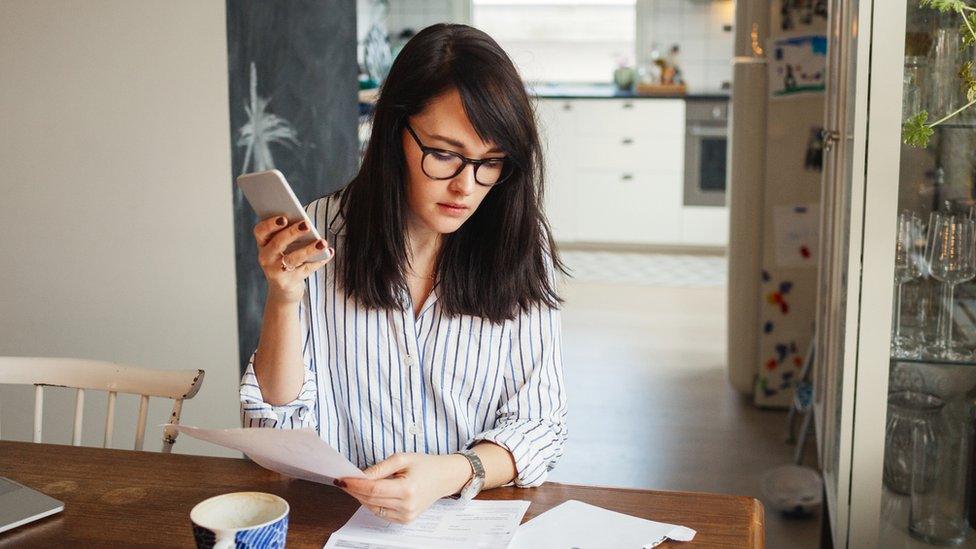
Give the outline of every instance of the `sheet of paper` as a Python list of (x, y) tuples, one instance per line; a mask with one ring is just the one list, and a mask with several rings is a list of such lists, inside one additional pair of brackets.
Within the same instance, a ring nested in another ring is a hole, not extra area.
[(350, 520), (330, 537), (324, 548), (360, 549), (469, 548), (507, 548), (530, 503), (522, 500), (504, 501), (473, 500), (467, 503), (451, 499), (440, 499), (419, 517), (409, 524), (401, 525), (379, 518), (365, 507), (360, 507)]
[(288, 476), (330, 485), (334, 479), (346, 477), (366, 478), (363, 472), (319, 437), (314, 429), (284, 429), (262, 428), (206, 429), (187, 426), (169, 426), (189, 436), (242, 452), (259, 465)]
[(510, 549), (567, 549), (574, 548), (597, 549), (649, 548), (658, 545), (667, 539), (678, 541), (691, 541), (696, 534), (695, 530), (681, 526), (656, 522), (612, 511), (574, 500), (569, 500), (530, 520), (518, 528)]
[(810, 204), (784, 205), (773, 206), (773, 226), (772, 231), (775, 246), (774, 255), (775, 265), (779, 267), (800, 268), (798, 267), (815, 268), (818, 252), (819, 230), (819, 204)]

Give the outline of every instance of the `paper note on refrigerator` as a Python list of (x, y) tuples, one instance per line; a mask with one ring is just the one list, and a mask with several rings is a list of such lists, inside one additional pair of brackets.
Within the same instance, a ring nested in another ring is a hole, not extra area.
[(659, 545), (668, 539), (676, 541), (691, 541), (696, 534), (695, 530), (682, 526), (656, 522), (616, 512), (574, 500), (569, 500), (530, 520), (519, 527), (509, 548), (514, 549), (567, 549), (574, 548), (597, 549), (611, 549), (628, 547), (645, 549)]
[(778, 205), (773, 207), (772, 232), (775, 246), (774, 251), (774, 266), (789, 268), (805, 267), (812, 268), (816, 267), (816, 259), (818, 251), (819, 231), (819, 204), (813, 203), (794, 205)]
[(208, 429), (184, 426), (166, 426), (189, 436), (242, 452), (259, 465), (287, 476), (330, 485), (334, 479), (347, 477), (366, 478), (363, 472), (319, 437), (314, 429), (284, 429), (262, 428)]

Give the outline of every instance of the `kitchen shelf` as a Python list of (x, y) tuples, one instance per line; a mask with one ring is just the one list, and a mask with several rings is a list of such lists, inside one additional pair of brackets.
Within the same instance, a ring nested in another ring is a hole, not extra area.
[(899, 362), (904, 363), (923, 364), (932, 365), (947, 366), (976, 367), (976, 358), (959, 361), (953, 361), (928, 357), (924, 358), (906, 358), (890, 357), (890, 361), (893, 363)]
[(972, 129), (976, 128), (976, 120), (967, 120), (957, 121), (953, 120), (952, 122), (946, 122), (935, 126), (935, 129)]

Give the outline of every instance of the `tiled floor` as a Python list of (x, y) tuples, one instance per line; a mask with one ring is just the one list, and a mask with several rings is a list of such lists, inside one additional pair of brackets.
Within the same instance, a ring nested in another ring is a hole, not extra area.
[(726, 285), (727, 262), (724, 257), (707, 255), (673, 254), (656, 254), (629, 252), (563, 250), (561, 256), (574, 281), (625, 284), (660, 287), (717, 287)]
[[(725, 286), (708, 282), (724, 276), (724, 259), (712, 258), (701, 263), (713, 270), (708, 274), (684, 272), (685, 268), (648, 275), (664, 282), (659, 285), (621, 283), (618, 273), (601, 280), (596, 273), (606, 255), (583, 257), (576, 251), (565, 254), (568, 264), (577, 267), (578, 278), (563, 283), (564, 366), (570, 405), (569, 434), (566, 456), (550, 477), (554, 481), (671, 490), (719, 492), (760, 497), (759, 479), (764, 470), (791, 462), (793, 447), (784, 443), (785, 412), (759, 410), (729, 386), (725, 368)], [(767, 509), (767, 546), (772, 549), (818, 547), (819, 519), (786, 520)], [(606, 271), (615, 273), (635, 271), (645, 267), (627, 268), (628, 257), (614, 257)], [(672, 265), (678, 262), (651, 256), (636, 258), (641, 265)], [(678, 284), (693, 278), (704, 282), (696, 285)], [(811, 442), (808, 455), (815, 456)]]

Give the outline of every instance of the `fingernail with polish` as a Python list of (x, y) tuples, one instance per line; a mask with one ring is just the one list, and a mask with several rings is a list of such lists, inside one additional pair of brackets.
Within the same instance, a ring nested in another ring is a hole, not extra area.
[(333, 482), (334, 485), (338, 487), (343, 488), (347, 485), (346, 484), (345, 482), (339, 479), (335, 479)]
[(320, 250), (321, 250), (325, 249), (325, 245), (324, 241), (320, 240), (316, 242), (315, 247)]
[(275, 224), (279, 226), (284, 226), (286, 223), (286, 221), (284, 217), (279, 217), (275, 220)]
[(308, 230), (308, 226), (304, 221), (300, 223), (299, 228), (300, 231), (304, 231)]

